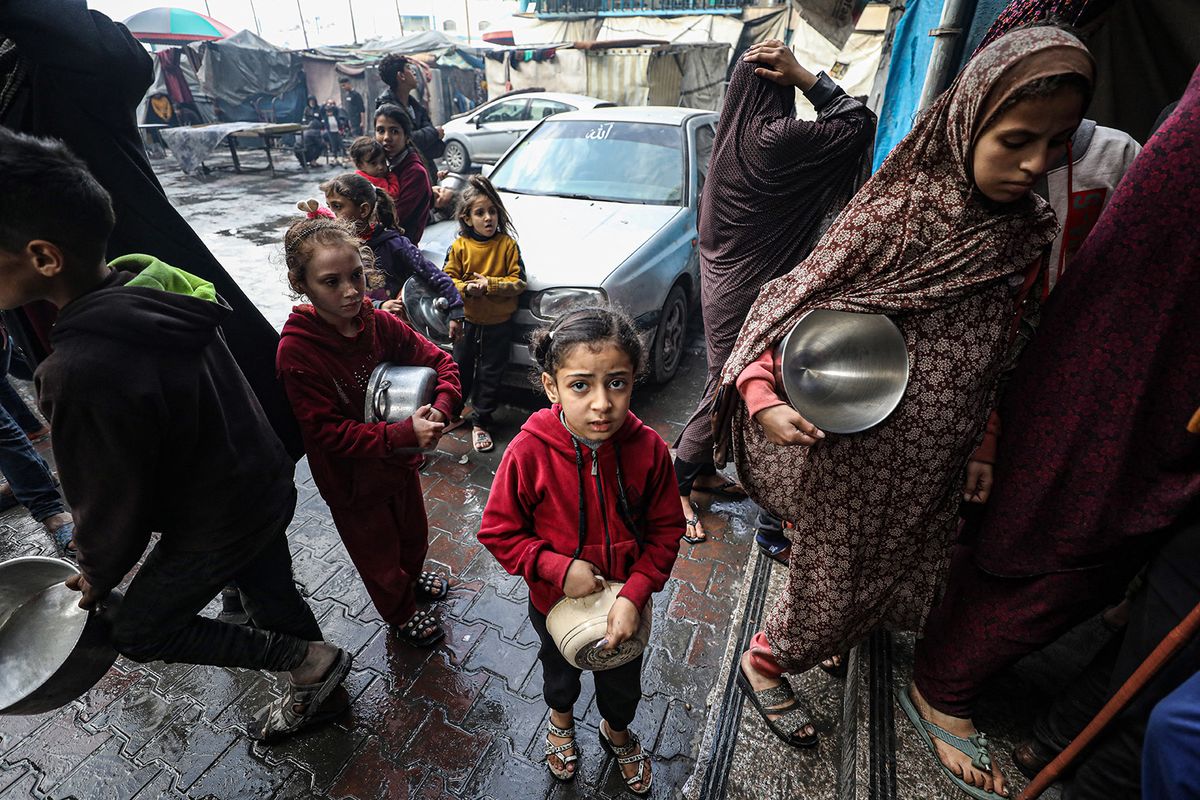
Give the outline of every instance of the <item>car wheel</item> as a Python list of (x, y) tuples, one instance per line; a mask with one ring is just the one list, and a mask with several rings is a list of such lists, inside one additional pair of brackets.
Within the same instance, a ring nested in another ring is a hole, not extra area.
[(664, 383), (672, 379), (676, 373), (682, 360), (688, 320), (688, 304), (686, 295), (682, 286), (676, 284), (670, 291), (663, 306), (654, 339), (651, 357), (650, 376), (656, 383)]
[(460, 142), (456, 140), (451, 140), (446, 143), (443, 155), (443, 159), (445, 166), (450, 172), (461, 173), (465, 173), (469, 168), (471, 164), (470, 156), (467, 152), (466, 147)]

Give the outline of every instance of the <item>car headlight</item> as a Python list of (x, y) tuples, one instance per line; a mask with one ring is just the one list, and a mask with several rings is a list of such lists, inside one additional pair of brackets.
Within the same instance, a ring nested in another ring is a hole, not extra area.
[(589, 304), (596, 304), (603, 305), (607, 304), (607, 294), (601, 289), (576, 287), (548, 289), (533, 296), (530, 301), (530, 310), (533, 315), (546, 320), (553, 319), (563, 312), (574, 306)]

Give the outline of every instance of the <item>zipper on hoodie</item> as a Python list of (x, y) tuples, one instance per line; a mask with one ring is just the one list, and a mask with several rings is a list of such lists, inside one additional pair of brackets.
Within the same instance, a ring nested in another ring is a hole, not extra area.
[(603, 526), (605, 545), (606, 569), (607, 574), (612, 575), (613, 550), (608, 523), (606, 505), (601, 476), (598, 464), (598, 450), (592, 450), (592, 467), (591, 471), (595, 481), (601, 513)]

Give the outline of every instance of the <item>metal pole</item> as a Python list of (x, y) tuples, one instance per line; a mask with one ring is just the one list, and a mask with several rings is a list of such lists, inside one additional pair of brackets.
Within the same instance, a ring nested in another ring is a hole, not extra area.
[(208, 0), (204, 0), (205, 4), (206, 12), (206, 16), (212, 17), (210, 8)]
[(310, 46), (304, 21), (300, 0), (296, 0), (297, 9), (300, 20), (300, 24), (305, 42), (305, 48), (309, 49)]
[(971, 0), (945, 0), (939, 26), (928, 33), (935, 38), (918, 109), (922, 110), (930, 105), (945, 87), (954, 68), (953, 59), (972, 5)]
[(259, 20), (257, 16), (256, 11), (254, 4), (254, 0), (249, 0), (250, 5), (256, 28), (256, 33), (261, 37), (261, 28)]
[(400, 32), (401, 36), (405, 35), (404, 27), (403, 18), (400, 11), (399, 4), (399, 0), (395, 0), (395, 6), (399, 24)]
[(347, 0), (352, 28), (353, 43), (358, 44), (358, 39), (356, 31), (356, 27), (354, 17), (352, 0)]
[(471, 24), (469, 9), (469, 0), (463, 0), (465, 16), (466, 18), (466, 31), (468, 44), (472, 43)]

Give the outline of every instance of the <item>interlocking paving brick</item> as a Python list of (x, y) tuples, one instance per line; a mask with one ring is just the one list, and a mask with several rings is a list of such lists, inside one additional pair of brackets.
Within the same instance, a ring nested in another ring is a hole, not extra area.
[(479, 593), (476, 599), (464, 616), (465, 621), (482, 621), (501, 630), (508, 639), (515, 634), (528, 619), (527, 603), (518, 602), (499, 596), (494, 586), (485, 586)]
[(487, 731), (509, 740), (515, 752), (525, 753), (533, 742), (540, 742), (545, 730), (545, 721), (549, 712), (539, 693), (537, 700), (526, 700), (512, 694), (502, 679), (491, 677), (461, 724), (465, 729), (473, 731)]
[(56, 800), (67, 800), (72, 797), (81, 800), (120, 800), (137, 794), (162, 771), (161, 765), (155, 764), (132, 768), (128, 760), (122, 755), (120, 739), (111, 738), (84, 760), (64, 780), (49, 791), (47, 796)]
[[(431, 535), (429, 560), (451, 574), (454, 586), (448, 599), (432, 606), (442, 618), (448, 637), (433, 649), (417, 649), (398, 641), (377, 616), (302, 459), (297, 468), (299, 506), (289, 532), (294, 574), (330, 641), (356, 651), (355, 667), (346, 684), (354, 705), (340, 721), (271, 748), (254, 748), (244, 735), (246, 720), (280, 692), (276, 679), (255, 671), (120, 661), (94, 689), (66, 710), (33, 718), (0, 718), (0, 796), (10, 797), (107, 785), (115, 799), (273, 797), (279, 800), (398, 798), (625, 798), (621, 778), (598, 749), (593, 679), (585, 675), (575, 714), (584, 757), (578, 780), (559, 786), (545, 769), (542, 756), (547, 710), (542, 697), (538, 643), (526, 616), (527, 589), (522, 579), (505, 573), (475, 537), (504, 444), (545, 400), (526, 392), (505, 390), (496, 429), (499, 447), (492, 454), (474, 454), (464, 430), (447, 435), (421, 471)], [(731, 602), (754, 534), (749, 503), (714, 502), (699, 509), (712, 541), (685, 550), (665, 591), (656, 596), (652, 641), (643, 678), (644, 699), (633, 727), (655, 751), (656, 797), (675, 796), (692, 763), (719, 650), (729, 630)], [(705, 374), (699, 331), (693, 331), (689, 357), (675, 382), (663, 387), (639, 386), (633, 407), (642, 419), (671, 441), (689, 416)], [(0, 515), (0, 557), (53, 552), (51, 542), (25, 513)], [(224, 206), (240, 197), (241, 176), (224, 175), (208, 183), (190, 207)], [(283, 170), (274, 190), (289, 193), (275, 212), (281, 220), (291, 213), (295, 192), (306, 191), (315, 177)], [(215, 598), (204, 613), (220, 610)]]
[(248, 739), (239, 738), (201, 777), (188, 791), (188, 797), (203, 798), (210, 795), (220, 798), (269, 798), (280, 788), (293, 770), (290, 766), (271, 768), (253, 753), (254, 746)]
[(447, 722), (444, 713), (439, 709), (434, 709), (427, 717), (421, 727), (409, 742), (404, 754), (409, 763), (417, 763), (436, 770), (451, 792), (458, 793), (477, 766), (492, 741), (492, 736), (484, 732), (469, 732)]
[(515, 689), (522, 684), (530, 669), (537, 660), (538, 647), (521, 648), (501, 640), (497, 633), (489, 627), (484, 633), (465, 661), (463, 667), (468, 670), (485, 669), (494, 674), (505, 679), (510, 689)]
[(236, 732), (217, 730), (205, 717), (204, 708), (186, 708), (174, 721), (146, 743), (137, 753), (137, 761), (141, 763), (159, 762), (170, 766), (178, 774), (176, 784), (181, 789), (186, 790), (239, 738)]
[(372, 736), (350, 761), (329, 791), (328, 796), (334, 798), (352, 798), (356, 800), (407, 800), (414, 797), (416, 789), (428, 772), (426, 766), (417, 764), (405, 765), (398, 764), (382, 745), (380, 737)]
[(6, 761), (13, 763), (26, 760), (33, 764), (41, 775), (40, 788), (44, 791), (60, 781), (113, 736), (109, 731), (90, 732), (83, 729), (77, 721), (77, 709), (70, 705), (53, 717), (46, 725), (39, 727), (33, 735), (24, 739), (6, 755)]
[(448, 720), (461, 723), (463, 717), (475, 702), (488, 679), (487, 674), (465, 672), (452, 666), (444, 653), (436, 653), (426, 663), (406, 694), (411, 698), (419, 698), (444, 709)]
[[(8, 784), (6, 788), (0, 790), (0, 798), (7, 800), (15, 800), (36, 797), (36, 792), (40, 776), (36, 770), (26, 769), (25, 771), (19, 772), (15, 780)], [(4, 778), (0, 775), (0, 786), (4, 785)]]

